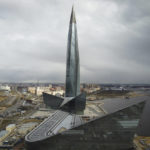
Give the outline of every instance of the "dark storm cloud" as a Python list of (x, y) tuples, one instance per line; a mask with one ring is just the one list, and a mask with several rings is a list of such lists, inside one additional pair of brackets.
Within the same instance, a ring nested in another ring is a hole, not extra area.
[(14, 1), (6, 0), (0, 0), (0, 40), (1, 38), (0, 47), (0, 81), (47, 81), (64, 82), (65, 78), (65, 74), (66, 52), (68, 28), (70, 13), (73, 1), (75, 6), (77, 21), (79, 44), (81, 68), (81, 81), (87, 82), (120, 83), (150, 83), (150, 68), (149, 70), (150, 60), (149, 58), (150, 54), (150, 2), (146, 0), (105, 0), (107, 1), (99, 0), (72, 1), (68, 0), (12, 0)]

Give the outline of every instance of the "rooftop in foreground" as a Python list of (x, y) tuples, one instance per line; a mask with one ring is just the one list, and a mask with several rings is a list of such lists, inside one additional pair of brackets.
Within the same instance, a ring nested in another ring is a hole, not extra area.
[(127, 99), (121, 99), (117, 98), (115, 99), (111, 99), (92, 101), (88, 101), (86, 105), (86, 108), (83, 115), (78, 115), (72, 114), (68, 112), (62, 111), (57, 111), (51, 116), (46, 119), (37, 127), (28, 134), (25, 139), (28, 142), (34, 142), (46, 139), (59, 133), (73, 128), (82, 124), (90, 121), (97, 118), (103, 117), (103, 116), (111, 114), (120, 110), (122, 110), (131, 106), (145, 101), (149, 99), (149, 97), (147, 96), (141, 96), (139, 97)]

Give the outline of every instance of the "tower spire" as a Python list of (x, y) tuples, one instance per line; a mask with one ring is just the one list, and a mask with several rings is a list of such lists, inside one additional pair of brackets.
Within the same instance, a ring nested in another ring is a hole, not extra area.
[(76, 23), (76, 19), (74, 10), (74, 6), (73, 4), (72, 9), (70, 21), (70, 25), (72, 23)]

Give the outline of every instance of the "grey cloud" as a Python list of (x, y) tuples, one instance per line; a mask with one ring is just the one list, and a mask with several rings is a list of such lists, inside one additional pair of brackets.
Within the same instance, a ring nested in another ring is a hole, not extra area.
[[(77, 21), (79, 44), (81, 68), (81, 81), (88, 82), (119, 83), (117, 82), (132, 83), (150, 83), (150, 73), (149, 69), (150, 61), (149, 57), (150, 55), (150, 39), (149, 35), (150, 31), (150, 2), (146, 0), (105, 0), (107, 1), (99, 0), (86, 0), (84, 1), (75, 1), (75, 6)], [(0, 47), (0, 81), (30, 81), (34, 80), (64, 82), (65, 78), (65, 69), (66, 57), (67, 39), (69, 20), (73, 1), (63, 0), (35, 0), (0, 0), (0, 40), (1, 38)]]

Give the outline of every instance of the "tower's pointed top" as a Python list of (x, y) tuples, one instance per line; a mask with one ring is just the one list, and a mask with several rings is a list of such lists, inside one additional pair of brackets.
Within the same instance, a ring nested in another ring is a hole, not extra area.
[(74, 10), (74, 6), (72, 6), (72, 10), (71, 14), (70, 23), (76, 23), (75, 13)]

